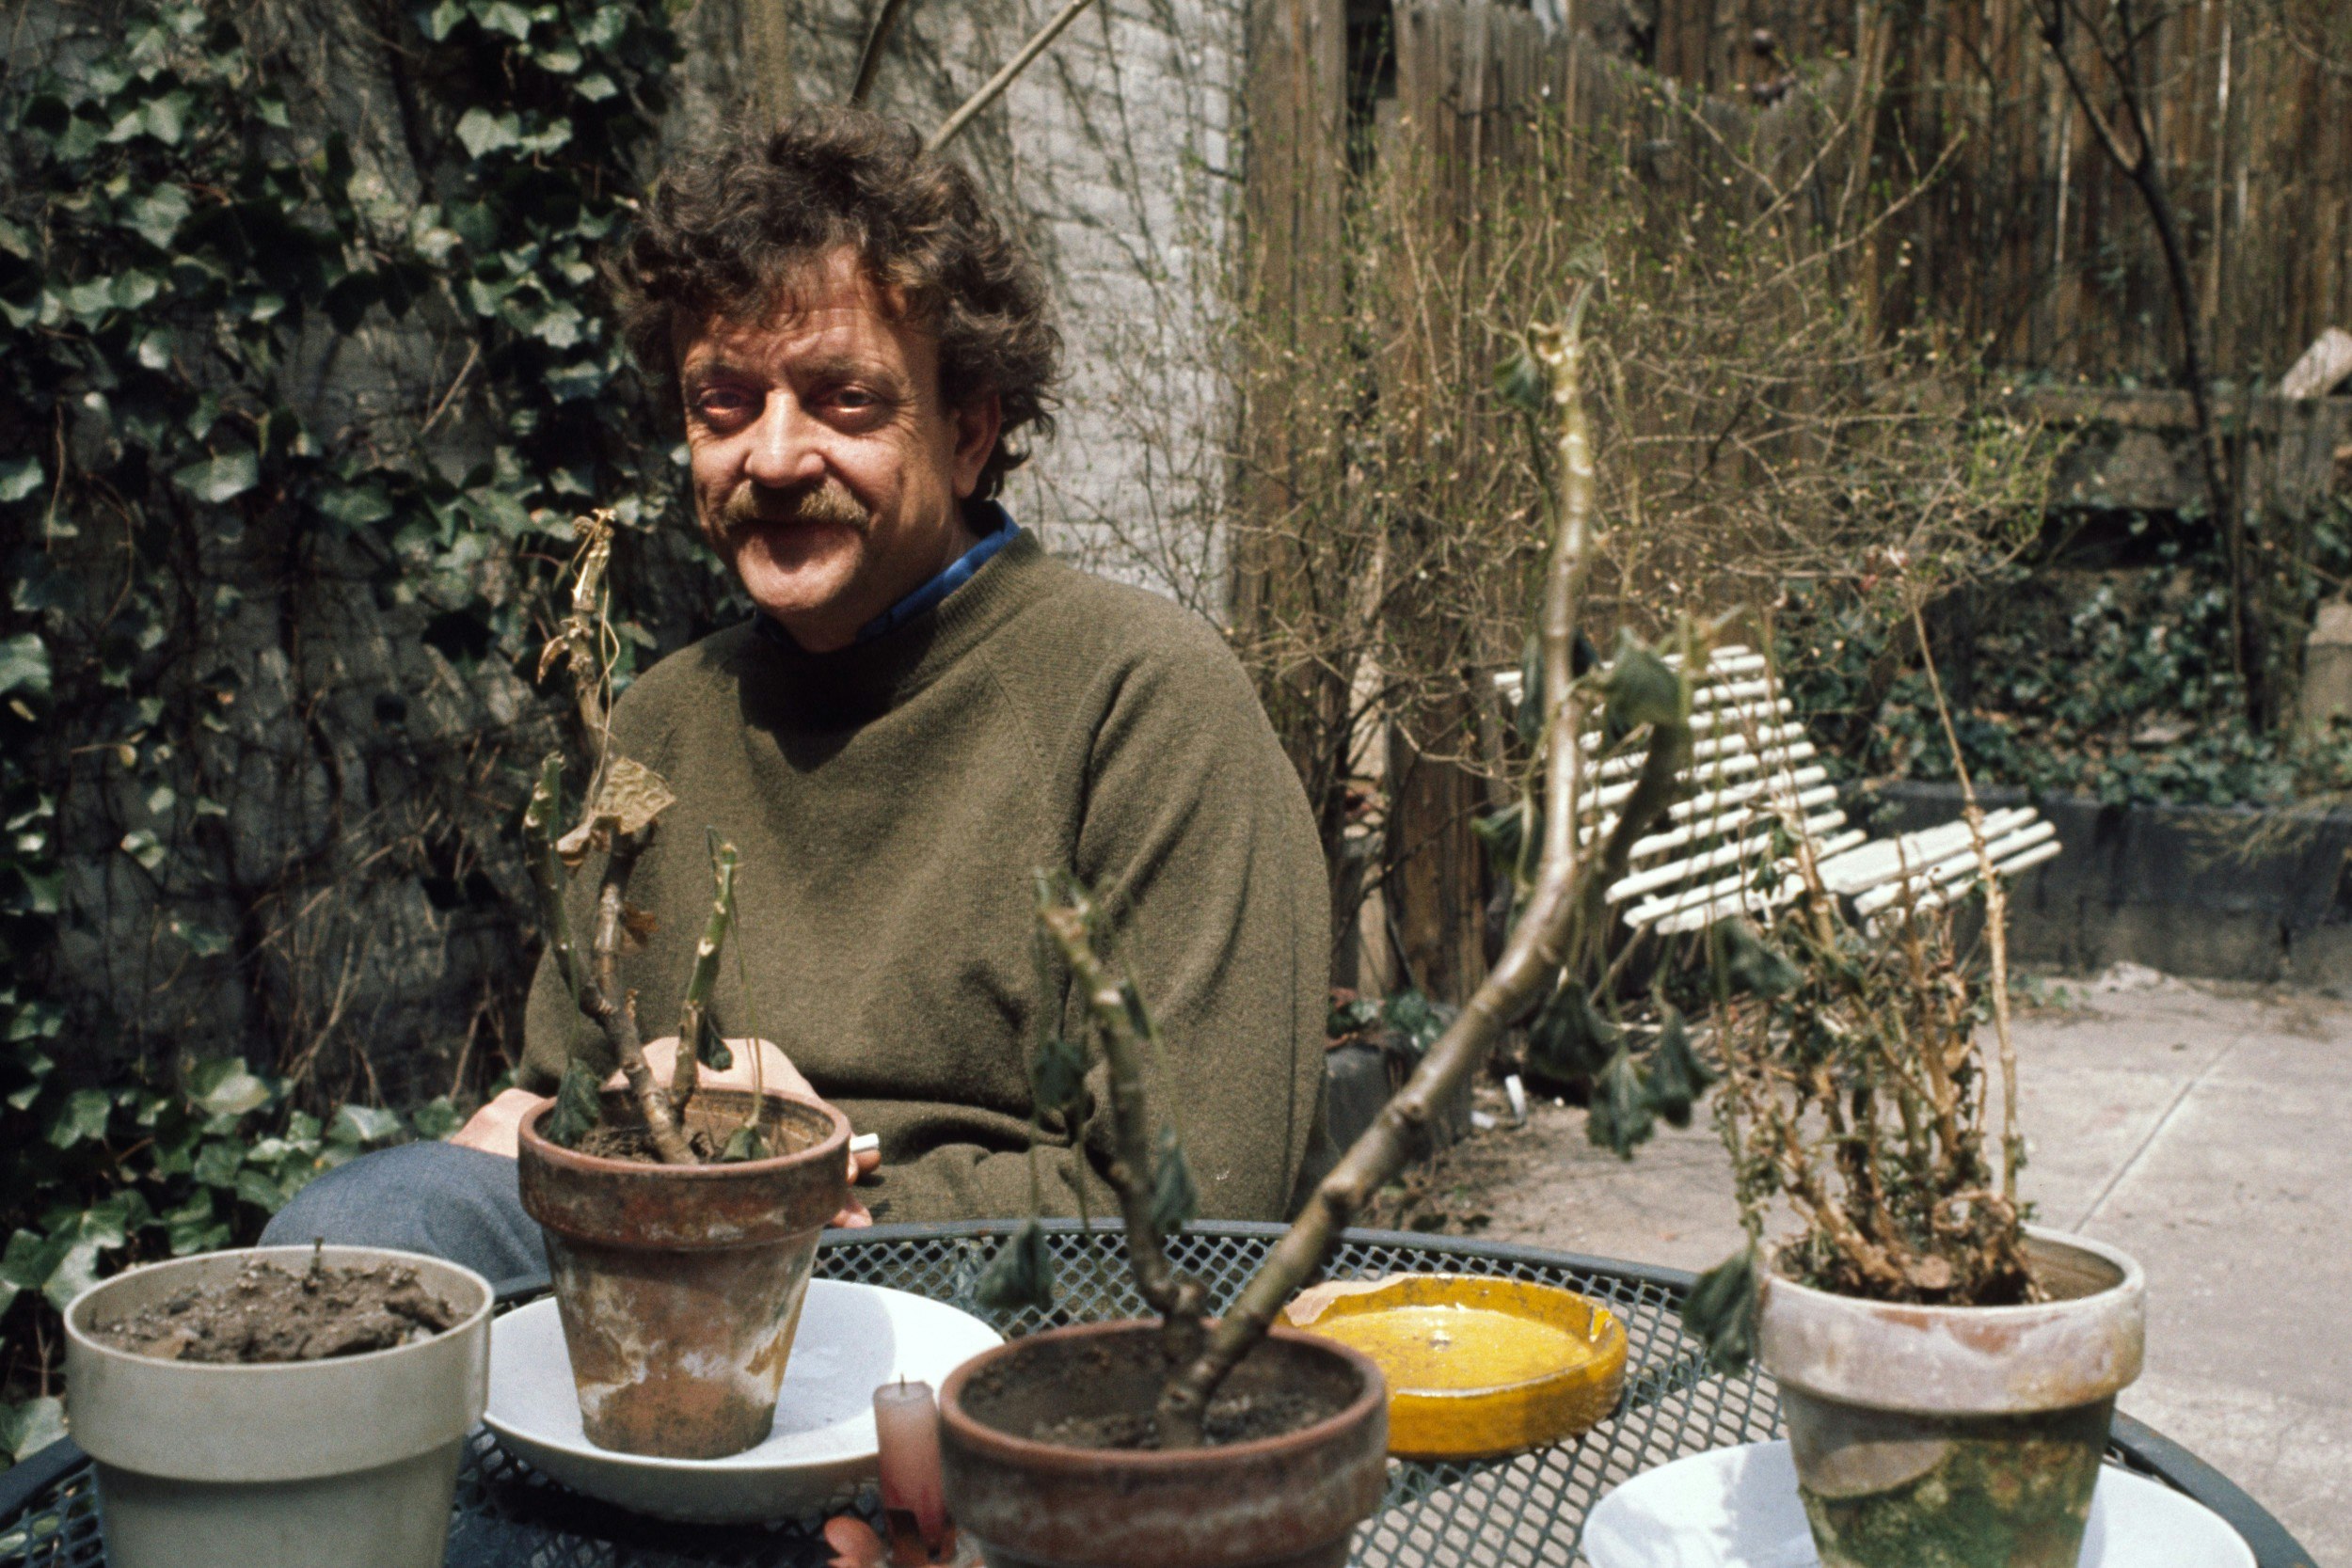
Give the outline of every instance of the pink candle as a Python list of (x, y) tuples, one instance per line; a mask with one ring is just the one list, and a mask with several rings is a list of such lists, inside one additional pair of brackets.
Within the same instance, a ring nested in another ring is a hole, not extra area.
[(934, 1557), (950, 1539), (943, 1486), (938, 1408), (930, 1384), (903, 1381), (879, 1386), (872, 1397), (878, 1435), (882, 1501), (892, 1546), (898, 1548), (906, 1533), (917, 1537), (926, 1558)]

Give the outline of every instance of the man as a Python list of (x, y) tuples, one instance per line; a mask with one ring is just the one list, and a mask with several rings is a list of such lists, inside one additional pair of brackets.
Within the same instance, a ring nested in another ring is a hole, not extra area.
[[(1057, 1119), (1033, 1143), (1026, 1059), (1041, 1028), (1083, 1037), (1084, 1003), (1034, 942), (1033, 870), (1070, 866), (1118, 913), (1121, 957), (1162, 1026), (1154, 1109), (1181, 1129), (1207, 1215), (1273, 1218), (1285, 1212), (1320, 1131), (1327, 926), (1325, 875), (1302, 793), (1240, 667), (1211, 627), (1154, 594), (1098, 580), (1051, 560), (993, 499), (1031, 433), (1045, 433), (1058, 347), (1040, 275), (962, 171), (894, 124), (852, 110), (811, 110), (765, 140), (738, 139), (667, 172), (614, 270), (632, 352), (683, 416), (697, 520), (758, 613), (655, 665), (614, 705), (612, 748), (660, 772), (678, 796), (635, 870), (629, 895), (657, 924), (622, 966), (644, 1020), (675, 1018), (711, 888), (706, 824), (739, 847), (737, 965), (724, 963), (710, 1012), (727, 1035), (774, 1041), (769, 1077), (808, 1085), (881, 1139), (881, 1164), (859, 1191), (876, 1217), (896, 1222), (1074, 1211), (1080, 1182), (1102, 1212), (1101, 1146), (1080, 1150)], [(467, 1244), (381, 1230), (394, 1212), (468, 1214), (467, 1231), (531, 1232), (513, 1204), (513, 1128), (578, 1048), (607, 1067), (600, 1038), (543, 963), (529, 1005), (522, 1087), (485, 1106), (451, 1148), (396, 1150), (405, 1202), (388, 1206), (363, 1161), (315, 1182), (271, 1227), (271, 1240), (362, 1239)], [(585, 928), (590, 874), (577, 880), (576, 928)]]

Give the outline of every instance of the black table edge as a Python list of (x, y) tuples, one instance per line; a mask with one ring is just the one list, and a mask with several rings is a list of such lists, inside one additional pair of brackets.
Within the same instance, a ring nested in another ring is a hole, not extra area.
[[(2312, 1557), (2284, 1526), (2225, 1475), (2139, 1420), (2119, 1412), (2114, 1415), (2110, 1440), (2137, 1465), (2212, 1510), (2244, 1538), (2261, 1568), (2316, 1568)], [(1690, 1271), (1475, 1239), (1384, 1230), (1350, 1229), (1344, 1239), (1359, 1244), (1426, 1248), (1439, 1239), (1454, 1254), (1630, 1279), (1680, 1292), (1696, 1278)], [(0, 1474), (0, 1523), (14, 1518), (40, 1493), (78, 1467), (86, 1456), (70, 1436), (59, 1439)], [(824, 1232), (819, 1250), (883, 1242), (988, 1238), (1010, 1234), (1025, 1222), (1015, 1220), (884, 1225)], [(1279, 1237), (1288, 1227), (1271, 1222), (1200, 1221), (1185, 1229), (1205, 1236)], [(544, 1279), (504, 1282), (498, 1294), (501, 1300), (535, 1295), (546, 1288)], [(1088, 1227), (1075, 1220), (1041, 1221), (1048, 1232), (1076, 1232)], [(1091, 1228), (1115, 1233), (1119, 1222), (1104, 1219)]]

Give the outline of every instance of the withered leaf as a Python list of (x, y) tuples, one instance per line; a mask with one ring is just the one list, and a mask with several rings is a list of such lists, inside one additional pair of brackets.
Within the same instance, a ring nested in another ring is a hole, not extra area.
[(593, 813), (594, 817), (607, 820), (623, 834), (634, 835), (652, 824), (676, 799), (663, 779), (655, 771), (623, 755), (611, 758)]
[(625, 936), (635, 947), (642, 947), (659, 928), (659, 919), (653, 912), (625, 901), (622, 906), (621, 921)]

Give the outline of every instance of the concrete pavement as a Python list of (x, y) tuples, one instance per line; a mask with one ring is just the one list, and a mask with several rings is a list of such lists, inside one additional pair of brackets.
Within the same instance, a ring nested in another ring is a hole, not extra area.
[[(2321, 1565), (2352, 1564), (2352, 1005), (2308, 993), (2180, 982), (2124, 966), (2097, 981), (2043, 980), (2015, 1028), (2029, 1161), (2020, 1183), (2042, 1223), (2103, 1239), (2137, 1256), (2151, 1280), (2148, 1365), (2120, 1406), (2212, 1463), (2288, 1525)], [(1431, 1176), (1429, 1197), (1454, 1228), (1557, 1248), (1706, 1268), (1739, 1244), (1725, 1157), (1708, 1128), (1668, 1131), (1629, 1164), (1589, 1145), (1581, 1110), (1539, 1104), (1526, 1128), (1481, 1133), (1447, 1155)]]

